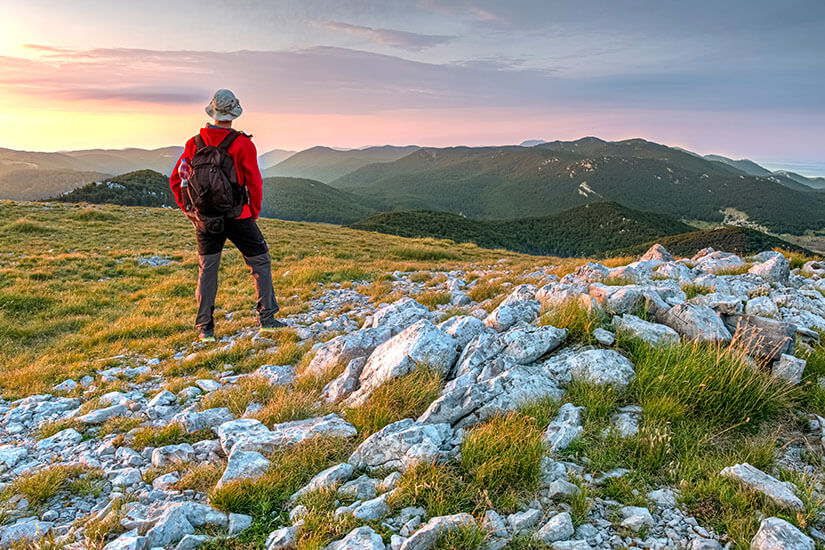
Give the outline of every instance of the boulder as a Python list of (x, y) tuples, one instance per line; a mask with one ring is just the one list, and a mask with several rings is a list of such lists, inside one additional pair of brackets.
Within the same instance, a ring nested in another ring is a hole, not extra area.
[(322, 399), (328, 403), (335, 403), (347, 397), (360, 387), (360, 378), (367, 361), (367, 357), (357, 357), (349, 362), (343, 372), (336, 378), (328, 383), (324, 388), (322, 392)]
[(360, 376), (360, 388), (347, 399), (348, 406), (356, 406), (365, 402), (376, 388), (394, 378), (408, 374), (421, 365), (436, 369), (446, 376), (455, 361), (457, 352), (455, 339), (439, 329), (428, 320), (420, 320), (378, 347), (370, 356)]
[(460, 513), (454, 515), (433, 517), (422, 527), (408, 538), (401, 547), (401, 550), (430, 550), (434, 545), (438, 536), (462, 528), (475, 526), (475, 520), (470, 514), (464, 513)]
[(462, 376), (466, 374), (478, 372), (484, 367), (487, 362), (499, 355), (503, 348), (504, 344), (495, 332), (491, 333), (481, 333), (470, 341), (463, 349), (451, 371), (447, 378), (451, 380)]
[(786, 508), (794, 510), (802, 510), (804, 507), (802, 502), (794, 493), (787, 484), (782, 482), (747, 463), (743, 463), (724, 468), (719, 475), (738, 481), (750, 490), (761, 493), (777, 505)]
[(366, 439), (353, 453), (347, 461), (355, 468), (368, 468), (372, 470), (383, 468), (403, 470), (420, 462), (442, 461), (456, 454), (463, 433), (456, 433), (449, 424), (431, 424), (417, 423), (412, 419), (405, 419), (386, 426)]
[(106, 545), (102, 550), (143, 550), (145, 546), (145, 537), (139, 535), (137, 529), (132, 530), (122, 534), (117, 538)]
[(312, 359), (305, 372), (307, 374), (313, 376), (320, 376), (327, 372), (348, 364), (352, 359), (369, 356), (374, 349), (392, 337), (394, 333), (391, 326), (380, 326), (376, 328), (366, 328), (351, 333), (338, 336), (328, 341), (317, 345)]
[(233, 420), (233, 416), (228, 408), (223, 407), (219, 408), (213, 408), (202, 411), (198, 411), (191, 408), (181, 412), (171, 419), (171, 423), (177, 423), (182, 425), (188, 432), (192, 432), (209, 428), (215, 428), (222, 424)]
[(363, 475), (358, 478), (347, 482), (340, 487), (337, 492), (340, 497), (349, 498), (354, 500), (367, 501), (374, 498), (381, 483), (379, 480), (371, 478), (365, 475)]
[(504, 331), (519, 323), (530, 323), (537, 318), (541, 308), (540, 302), (535, 299), (536, 287), (532, 285), (519, 285), (509, 296), (486, 317), (484, 321), (485, 325), (499, 332)]
[(349, 463), (342, 463), (337, 465), (329, 467), (313, 477), (305, 486), (294, 494), (292, 498), (296, 498), (313, 491), (322, 490), (330, 490), (347, 480), (352, 476), (354, 469)]
[(642, 413), (641, 407), (634, 405), (630, 405), (619, 408), (611, 417), (612, 426), (607, 431), (611, 431), (620, 437), (624, 438), (633, 436), (637, 434), (639, 429), (639, 423)]
[(220, 488), (227, 484), (237, 480), (243, 479), (256, 480), (263, 476), (270, 467), (270, 461), (258, 452), (248, 451), (234, 450), (229, 456), (226, 468), (221, 478), (217, 483), (216, 488)]
[(576, 381), (599, 385), (609, 385), (614, 386), (618, 389), (624, 389), (635, 377), (635, 370), (629, 360), (614, 350), (595, 349), (576, 353), (568, 359), (572, 379)]
[(673, 344), (678, 342), (679, 336), (677, 332), (668, 326), (656, 323), (649, 322), (630, 314), (613, 317), (613, 324), (617, 335), (622, 335), (641, 340), (653, 346), (661, 346)]
[(754, 357), (770, 362), (776, 361), (783, 354), (793, 355), (796, 341), (796, 330), (793, 324), (778, 320), (748, 315), (734, 315), (725, 317), (725, 324), (733, 334), (733, 345)]
[(531, 363), (540, 357), (558, 347), (563, 341), (567, 334), (567, 330), (549, 326), (540, 327), (524, 327), (511, 330), (501, 335), (500, 341), (504, 347), (504, 353), (508, 354), (516, 363), (523, 364)]
[(635, 311), (644, 304), (645, 298), (639, 287), (634, 285), (622, 286), (610, 286), (599, 283), (595, 283), (590, 286), (589, 293), (604, 310), (610, 314), (619, 315)]
[(431, 314), (427, 307), (408, 297), (404, 297), (393, 303), (379, 309), (372, 315), (372, 323), (367, 328), (372, 328), (389, 327), (396, 334), (422, 319), (431, 319)]
[(228, 456), (237, 442), (243, 439), (256, 439), (267, 435), (271, 432), (263, 423), (256, 419), (246, 418), (228, 421), (222, 424), (218, 428), (218, 434), (223, 451)]
[(695, 256), (692, 260), (696, 268), (708, 273), (716, 274), (722, 271), (734, 270), (745, 266), (744, 262), (741, 258), (734, 254), (717, 251), (713, 251), (700, 256)]
[(765, 261), (751, 267), (748, 272), (752, 274), (756, 275), (769, 282), (775, 283), (786, 284), (788, 281), (790, 273), (790, 265), (788, 260), (782, 255), (776, 255)]
[(357, 519), (367, 521), (379, 520), (385, 516), (390, 512), (390, 509), (386, 502), (387, 494), (383, 494), (383, 495), (373, 498), (362, 503), (352, 511), (352, 515)]
[(618, 510), (619, 515), (622, 519), (620, 525), (625, 528), (629, 529), (634, 532), (638, 532), (644, 528), (648, 529), (653, 527), (655, 523), (648, 509), (644, 507), (628, 506), (624, 506)]
[(147, 548), (164, 547), (175, 543), (188, 534), (194, 534), (194, 528), (188, 519), (185, 509), (181, 506), (175, 506), (165, 510), (152, 528), (147, 531), (145, 544)]
[(751, 542), (751, 550), (814, 550), (815, 546), (814, 541), (788, 522), (782, 519), (774, 517), (763, 519), (759, 529)]
[(469, 342), (483, 333), (494, 333), (494, 331), (486, 326), (482, 321), (472, 316), (466, 315), (457, 315), (439, 324), (438, 328), (455, 339), (458, 348), (464, 348)]
[(745, 305), (744, 314), (762, 317), (775, 318), (779, 317), (779, 310), (775, 302), (769, 296), (761, 296), (750, 299)]
[(378, 534), (369, 526), (362, 526), (354, 529), (339, 541), (329, 544), (325, 550), (386, 550), (382, 537)]
[(53, 522), (41, 521), (34, 517), (28, 517), (19, 520), (12, 524), (0, 527), (0, 548), (8, 548), (14, 544), (19, 544), (25, 541), (33, 541), (48, 534), (54, 526)]
[(266, 550), (285, 550), (294, 547), (297, 541), (297, 537), (299, 529), (299, 525), (292, 525), (294, 526), (285, 527), (271, 532), (265, 542)]
[(295, 371), (293, 366), (281, 366), (265, 364), (258, 368), (253, 374), (267, 378), (272, 385), (287, 385), (292, 384), (295, 378)]
[(47, 438), (41, 440), (36, 443), (35, 448), (38, 451), (58, 451), (77, 444), (82, 440), (82, 434), (71, 428), (67, 428)]
[(507, 521), (511, 529), (514, 534), (519, 534), (534, 528), (539, 523), (542, 518), (542, 510), (534, 508), (530, 508), (520, 512), (513, 513), (507, 516)]
[(533, 536), (533, 538), (546, 544), (550, 544), (557, 541), (569, 540), (574, 535), (575, 531), (570, 514), (566, 511), (552, 516)]
[(169, 445), (153, 449), (151, 460), (152, 465), (158, 468), (163, 468), (168, 466), (181, 464), (195, 460), (195, 452), (191, 444), (185, 443), (180, 444)]
[(274, 425), (271, 430), (262, 429), (254, 423), (250, 423), (252, 429), (245, 432), (230, 434), (223, 430), (225, 426), (242, 421), (238, 420), (221, 425), (219, 432), (222, 447), (228, 455), (237, 450), (262, 452), (268, 454), (312, 438), (321, 436), (343, 438), (351, 437), (357, 434), (356, 428), (335, 414), (325, 416), (293, 421)]
[(673, 307), (660, 316), (662, 322), (672, 328), (678, 333), (690, 340), (702, 342), (730, 342), (732, 337), (725, 325), (717, 313), (709, 307), (692, 304), (681, 304)]
[[(196, 550), (201, 548), (203, 544), (210, 540), (210, 536), (202, 534), (198, 535), (190, 534), (186, 534), (175, 547), (175, 550)], [(143, 549), (141, 545), (140, 549)]]
[(611, 332), (605, 329), (599, 327), (593, 330), (593, 336), (598, 343), (605, 346), (612, 346), (615, 342), (615, 335)]
[(544, 433), (542, 439), (547, 447), (553, 452), (566, 448), (577, 437), (581, 435), (583, 431), (582, 422), (582, 415), (584, 408), (575, 406), (570, 403), (565, 403), (559, 410), (555, 419), (551, 421)]
[(674, 258), (670, 252), (662, 245), (657, 243), (653, 245), (641, 256), (640, 261), (655, 260), (663, 262), (673, 262)]
[(111, 406), (90, 411), (89, 413), (77, 417), (77, 421), (89, 424), (101, 424), (113, 417), (122, 416), (126, 415), (128, 412), (128, 406), (121, 404)]
[(792, 385), (797, 385), (801, 382), (803, 373), (806, 367), (806, 360), (785, 354), (781, 354), (778, 361), (772, 367), (771, 373), (774, 378), (780, 379), (785, 381)]
[(539, 399), (549, 397), (560, 400), (564, 392), (559, 388), (559, 379), (568, 374), (569, 368), (566, 358), (571, 354), (563, 352), (538, 365), (515, 365), (501, 373), (494, 370), (496, 362), (489, 362), (483, 373), (466, 373), (448, 384), (439, 396), (419, 418), (419, 422), (434, 423), (446, 423), (459, 427), (468, 427), (492, 417), (496, 414), (516, 409), (523, 404)]

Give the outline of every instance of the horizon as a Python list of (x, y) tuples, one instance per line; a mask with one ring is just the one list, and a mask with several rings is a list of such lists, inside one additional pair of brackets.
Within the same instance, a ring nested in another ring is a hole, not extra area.
[[(363, 148), (365, 143), (415, 143), (433, 147), (511, 145), (531, 138), (570, 141), (590, 134), (612, 142), (636, 137), (692, 151), (754, 161), (770, 169), (786, 169), (806, 175), (825, 175), (825, 100), (820, 92), (825, 84), (825, 38), (819, 30), (825, 21), (825, 4), (812, 0), (797, 0), (778, 7), (769, 1), (732, 1), (720, 6), (705, 0), (685, 6), (638, 0), (631, 9), (602, 0), (574, 6), (561, 2), (516, 1), (506, 6), (492, 0), (418, 1), (405, 6), (383, 1), (338, 3), (282, 1), (275, 4), (252, 0), (238, 7), (231, 22), (216, 22), (209, 14), (220, 5), (214, 2), (149, 2), (142, 7), (83, 0), (68, 6), (53, 0), (11, 1), (0, 24), (0, 125), (15, 129), (0, 138), (0, 147), (36, 151), (137, 148), (146, 149), (180, 145), (207, 121), (203, 108), (218, 86), (235, 90), (245, 110), (235, 126), (253, 134), (260, 154), (275, 149), (300, 151), (326, 142), (343, 149)], [(188, 24), (170, 28), (185, 13)]]

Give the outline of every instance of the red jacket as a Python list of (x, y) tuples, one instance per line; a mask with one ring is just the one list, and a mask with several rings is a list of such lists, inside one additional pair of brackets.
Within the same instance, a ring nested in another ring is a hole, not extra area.
[[(240, 186), (246, 185), (249, 195), (250, 203), (244, 207), (239, 219), (250, 218), (257, 219), (261, 211), (262, 193), (262, 178), (258, 164), (256, 147), (247, 135), (241, 134), (229, 147), (228, 152), (234, 160)], [(185, 158), (190, 162), (196, 150), (194, 138), (190, 138), (186, 143), (182, 156), (176, 163), (170, 177), (170, 188), (178, 205), (183, 209), (183, 202), (180, 190), (181, 179), (177, 172), (181, 159)], [(224, 128), (204, 127), (199, 132), (206, 145), (218, 146), (230, 130)]]

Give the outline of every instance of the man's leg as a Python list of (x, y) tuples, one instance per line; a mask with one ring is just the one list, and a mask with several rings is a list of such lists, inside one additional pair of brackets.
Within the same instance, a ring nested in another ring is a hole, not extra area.
[(213, 314), (218, 286), (218, 276), (221, 252), (204, 255), (199, 255), (199, 276), (196, 297), (198, 308), (196, 319), (196, 326), (202, 335), (214, 332), (214, 325)]
[(274, 321), (274, 316), (278, 312), (279, 308), (275, 295), (272, 281), (271, 268), (271, 255), (267, 252), (254, 256), (248, 256), (244, 255), (244, 261), (250, 268), (256, 291), (256, 309), (258, 312), (260, 326), (265, 327), (271, 325)]
[(195, 325), (202, 337), (214, 336), (214, 324), (213, 315), (218, 285), (218, 277), (221, 254), (226, 238), (225, 233), (219, 234), (212, 234), (197, 230), (197, 241), (199, 257), (199, 274), (196, 297), (198, 309)]
[(238, 220), (227, 220), (227, 236), (240, 251), (244, 258), (245, 263), (249, 266), (256, 290), (256, 307), (259, 317), (259, 322), (262, 327), (269, 327), (277, 323), (274, 318), (279, 309), (273, 288), (271, 269), (271, 258), (265, 240), (256, 223), (252, 218)]

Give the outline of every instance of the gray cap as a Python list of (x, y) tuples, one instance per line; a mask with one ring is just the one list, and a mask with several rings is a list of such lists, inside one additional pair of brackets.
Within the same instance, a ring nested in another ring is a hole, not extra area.
[(225, 89), (219, 89), (214, 95), (212, 99), (205, 109), (206, 113), (212, 118), (217, 121), (227, 121), (237, 119), (242, 113), (242, 109), (238, 100), (232, 91)]

